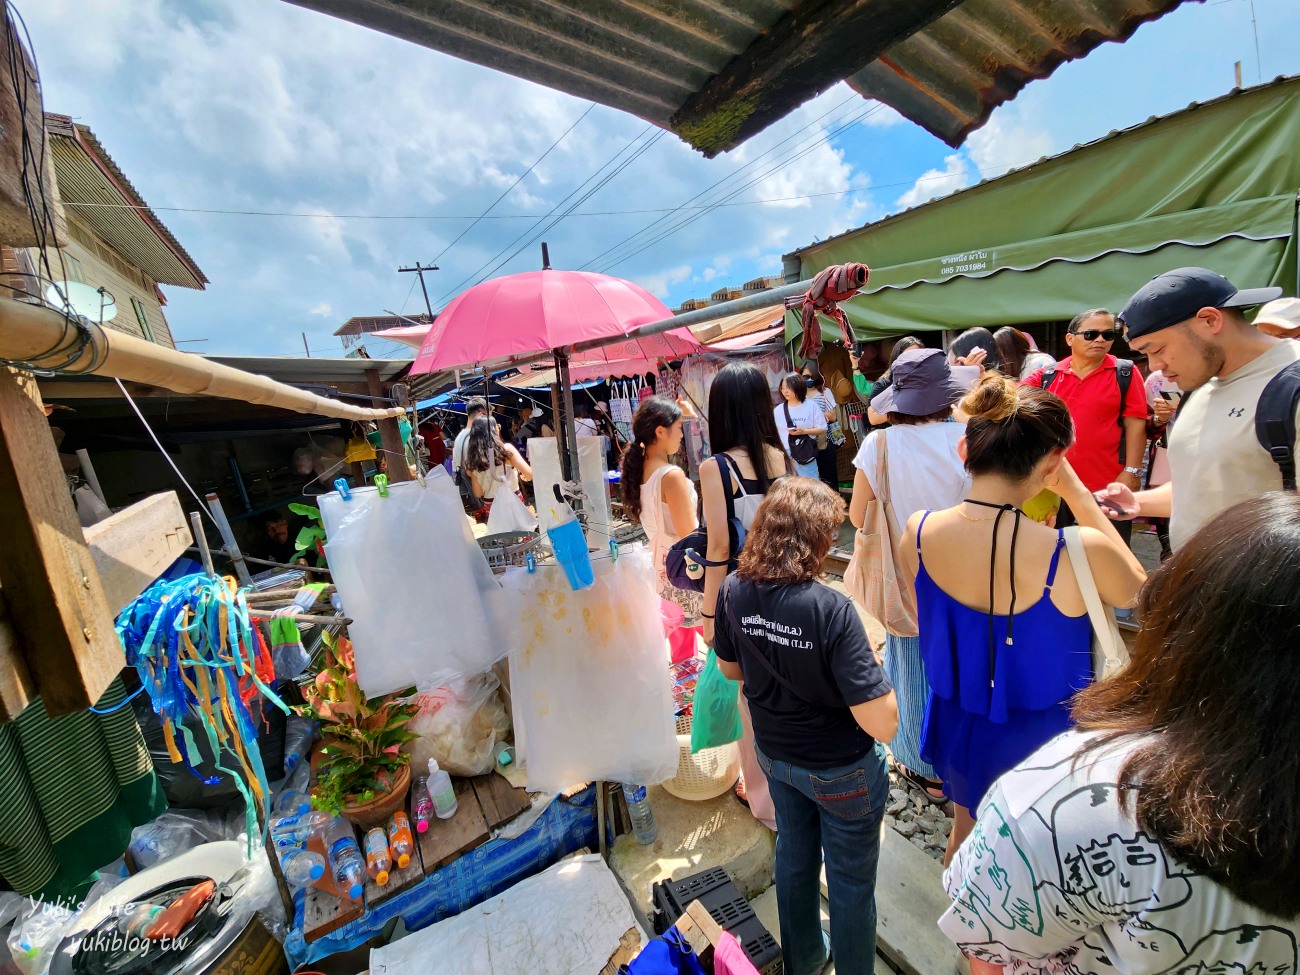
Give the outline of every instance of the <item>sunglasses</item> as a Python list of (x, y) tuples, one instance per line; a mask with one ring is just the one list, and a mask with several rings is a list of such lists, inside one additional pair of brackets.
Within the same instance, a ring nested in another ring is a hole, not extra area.
[(1120, 334), (1118, 330), (1114, 329), (1108, 330), (1090, 330), (1076, 331), (1070, 334), (1080, 335), (1085, 341), (1091, 342), (1100, 339), (1109, 342), (1113, 342)]

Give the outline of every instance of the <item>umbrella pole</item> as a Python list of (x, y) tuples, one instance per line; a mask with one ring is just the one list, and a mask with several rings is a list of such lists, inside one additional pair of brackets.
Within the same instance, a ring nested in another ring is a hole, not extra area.
[[(579, 481), (580, 477), (572, 385), (571, 386), (568, 352), (558, 348), (554, 353), (559, 390), (559, 399), (560, 411), (556, 418), (562, 477), (567, 482)], [(581, 502), (574, 500), (575, 510), (581, 511)]]

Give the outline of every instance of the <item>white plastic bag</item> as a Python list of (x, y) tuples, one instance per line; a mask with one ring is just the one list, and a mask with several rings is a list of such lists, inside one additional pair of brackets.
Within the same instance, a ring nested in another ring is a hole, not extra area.
[(17, 917), (7, 939), (8, 948), (16, 965), (26, 975), (46, 975), (55, 951), (62, 940), (62, 933), (74, 916), (73, 910), (56, 903), (48, 903), (37, 900), (27, 900)]
[(445, 472), (437, 468), (424, 480), (390, 484), (388, 497), (381, 497), (375, 488), (352, 489), (350, 501), (332, 493), (320, 497), (320, 507), (328, 538), (326, 553), (332, 575), (351, 623), (349, 632), (354, 647), (358, 684), (370, 698), (414, 687), (425, 692), (488, 670), (508, 650), (495, 629), (492, 607), (501, 589), (473, 535), (456, 486)]
[(149, 823), (133, 829), (128, 847), (138, 869), (142, 870), (205, 843), (221, 840), (233, 840), (242, 835), (245, 822), (243, 811), (227, 814), (214, 810), (167, 810)]
[(558, 565), (539, 565), (536, 574), (512, 568), (502, 577), (509, 613), (511, 694), (517, 746), (525, 737), (529, 790), (559, 792), (575, 784), (598, 779), (654, 784), (675, 776), (679, 764), (673, 701), (657, 594), (648, 553), (644, 549), (626, 552), (616, 561), (595, 559), (595, 586), (575, 593)]
[(494, 534), (510, 532), (531, 532), (537, 530), (538, 518), (531, 514), (515, 492), (510, 490), (503, 485), (497, 492), (492, 504), (486, 525), (488, 534)]
[(494, 767), (493, 751), (497, 742), (504, 739), (509, 730), (509, 723), (498, 693), (499, 681), (495, 674), (489, 672), (416, 697), (420, 710), (408, 726), (408, 730), (422, 737), (403, 746), (410, 754), (413, 774), (423, 774), (431, 757), (435, 760), (452, 775), (474, 776), (491, 772)]

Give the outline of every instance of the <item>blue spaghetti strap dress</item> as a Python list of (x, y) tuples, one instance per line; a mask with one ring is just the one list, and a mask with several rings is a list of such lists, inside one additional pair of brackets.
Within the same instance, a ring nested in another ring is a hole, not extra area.
[(1041, 598), (1025, 610), (1007, 615), (993, 614), (966, 606), (942, 590), (928, 575), (921, 552), (921, 534), (928, 510), (917, 527), (918, 568), (916, 590), (921, 651), (930, 685), (921, 738), (921, 756), (934, 766), (952, 801), (974, 812), (993, 781), (1071, 725), (1068, 708), (1069, 698), (1093, 680), (1091, 624), (1087, 614), (1075, 618), (1062, 613), (1049, 598), (1065, 540), (1060, 531)]

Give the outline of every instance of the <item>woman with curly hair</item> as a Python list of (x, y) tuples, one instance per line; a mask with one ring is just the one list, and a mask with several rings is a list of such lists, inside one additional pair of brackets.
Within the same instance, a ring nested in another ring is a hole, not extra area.
[(793, 476), (773, 483), (759, 508), (734, 572), (723, 585), (715, 626), (715, 650), (724, 675), (741, 682), (750, 708), (758, 753), (777, 815), (776, 885), (785, 971), (798, 975), (820, 971), (828, 958), (820, 924), (820, 872), (825, 863), (830, 909), (830, 946), (837, 972), (850, 975), (873, 972), (875, 948), (875, 886), (881, 823), (889, 786), (883, 743), (893, 737), (898, 723), (897, 701), (850, 599), (818, 581), (816, 577), (842, 523), (846, 507), (838, 494), (818, 480)]

